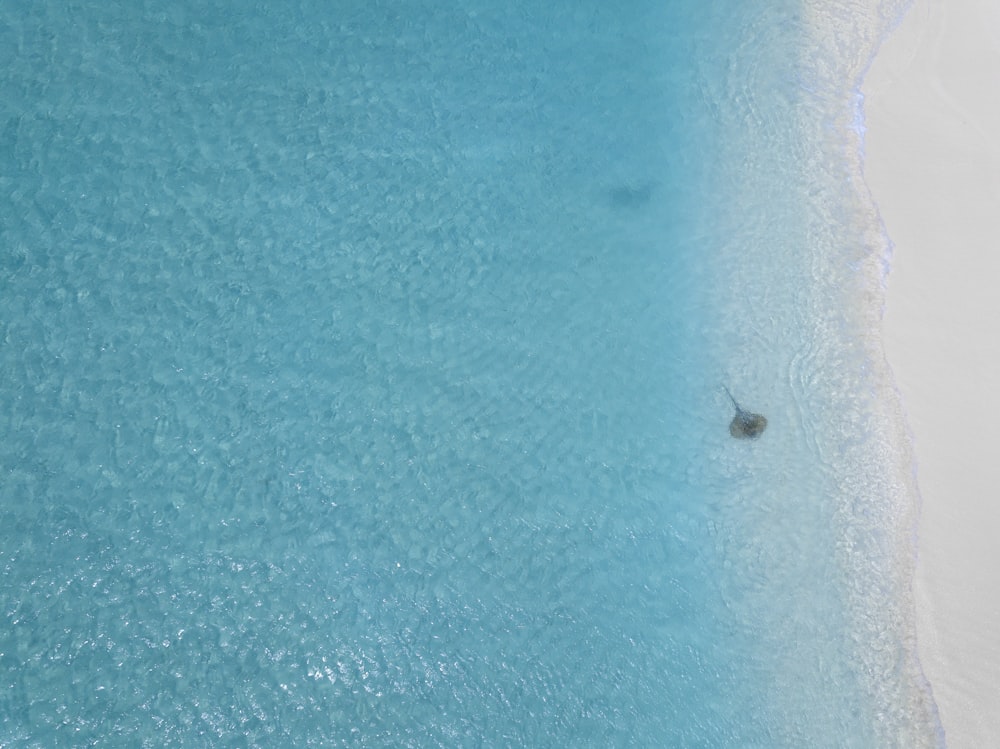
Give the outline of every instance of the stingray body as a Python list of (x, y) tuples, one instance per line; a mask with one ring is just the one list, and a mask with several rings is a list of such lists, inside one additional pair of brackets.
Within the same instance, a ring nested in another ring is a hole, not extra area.
[(736, 413), (730, 424), (730, 433), (734, 438), (747, 439), (757, 439), (767, 426), (767, 419), (762, 415), (744, 410), (734, 398), (728, 389), (724, 386), (726, 392), (735, 407)]

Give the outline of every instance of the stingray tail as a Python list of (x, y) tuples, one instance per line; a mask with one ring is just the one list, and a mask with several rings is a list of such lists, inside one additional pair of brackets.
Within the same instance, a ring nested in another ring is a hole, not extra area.
[(742, 411), (740, 406), (731, 393), (726, 385), (723, 384), (722, 387), (732, 402), (737, 411)]

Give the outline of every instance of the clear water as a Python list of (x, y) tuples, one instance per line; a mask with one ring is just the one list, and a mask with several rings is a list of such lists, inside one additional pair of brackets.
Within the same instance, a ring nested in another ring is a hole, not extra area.
[[(87, 6), (0, 0), (0, 744), (7, 746), (655, 746), (722, 747), (934, 745), (934, 710), (913, 656), (907, 592), (909, 507), (877, 345), (864, 338), (866, 298), (883, 247), (851, 168), (850, 75), (875, 43), (862, 33), (847, 47), (838, 31), (884, 30), (883, 16), (847, 7), (817, 26), (814, 10), (791, 0), (640, 3), (350, 2), (113, 2)], [(731, 440), (724, 383), (771, 422), (756, 443)], [(833, 47), (814, 52), (813, 28), (832, 29)]]

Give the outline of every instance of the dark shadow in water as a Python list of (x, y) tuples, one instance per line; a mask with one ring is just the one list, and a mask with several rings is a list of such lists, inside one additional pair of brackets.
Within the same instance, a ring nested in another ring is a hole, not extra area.
[(654, 187), (654, 183), (646, 183), (642, 184), (626, 184), (617, 186), (609, 190), (609, 196), (611, 204), (614, 208), (623, 209), (632, 209), (641, 207), (648, 203), (651, 197)]

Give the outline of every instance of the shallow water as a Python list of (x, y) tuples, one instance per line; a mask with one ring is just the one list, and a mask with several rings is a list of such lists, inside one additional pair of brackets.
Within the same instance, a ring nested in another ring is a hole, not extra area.
[[(800, 59), (809, 20), (796, 3), (641, 3), (624, 13), (593, 4), (414, 3), (401, 7), (300, 2), (279, 12), (221, 1), (0, 8), (0, 212), (0, 403), (5, 435), (0, 447), (0, 604), (0, 744), (15, 746), (143, 745), (282, 746), (875, 746), (906, 733), (931, 741), (933, 722), (911, 662), (905, 603), (875, 610), (871, 590), (899, 599), (897, 486), (886, 480), (879, 395), (870, 346), (852, 347), (854, 282), (868, 252), (845, 187), (843, 215), (817, 218), (809, 207), (838, 177), (808, 135), (842, 95)], [(732, 441), (724, 384), (770, 424), (758, 442)], [(845, 236), (859, 248), (845, 255), (834, 249)]]

